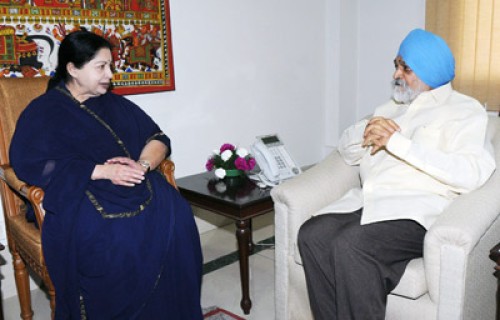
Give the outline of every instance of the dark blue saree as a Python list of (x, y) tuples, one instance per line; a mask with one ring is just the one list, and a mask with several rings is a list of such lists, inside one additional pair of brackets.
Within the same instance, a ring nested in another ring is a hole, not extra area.
[(152, 139), (160, 140), (170, 148), (170, 142), (151, 118), (133, 103), (120, 96), (110, 93), (79, 103), (70, 96), (63, 84), (33, 101), (20, 116), (10, 148), (10, 158), (13, 168), (20, 179), (43, 188), (45, 192), (43, 204), (46, 214), (42, 230), (42, 242), (48, 270), (56, 290), (56, 319), (201, 319), (200, 294), (202, 263), (199, 235), (189, 205), (158, 171), (151, 171), (142, 183), (134, 187), (116, 186), (108, 180), (90, 180), (95, 165), (117, 156), (125, 156), (137, 160), (144, 145)]

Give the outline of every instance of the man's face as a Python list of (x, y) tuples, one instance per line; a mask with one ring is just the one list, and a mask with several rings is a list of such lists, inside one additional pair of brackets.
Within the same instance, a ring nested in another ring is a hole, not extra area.
[(405, 61), (399, 56), (394, 60), (395, 71), (393, 75), (393, 79), (396, 80), (401, 79), (399, 80), (404, 80), (408, 86), (410, 88), (414, 90), (418, 89), (420, 84), (420, 80), (410, 67), (406, 65)]
[(399, 55), (394, 61), (395, 67), (395, 71), (393, 75), (393, 99), (400, 103), (407, 104), (411, 103), (419, 94), (430, 89), (430, 87), (420, 80), (417, 76), (411, 69), (404, 61)]

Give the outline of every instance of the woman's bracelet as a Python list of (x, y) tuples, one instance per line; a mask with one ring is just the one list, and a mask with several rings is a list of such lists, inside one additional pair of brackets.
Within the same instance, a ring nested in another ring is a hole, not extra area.
[(146, 160), (141, 160), (141, 159), (137, 161), (138, 164), (142, 166), (145, 170), (146, 173), (150, 171), (151, 165), (150, 161)]

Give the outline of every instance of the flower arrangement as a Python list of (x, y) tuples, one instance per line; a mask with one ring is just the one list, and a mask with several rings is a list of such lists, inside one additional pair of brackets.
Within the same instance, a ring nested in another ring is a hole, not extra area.
[(207, 171), (211, 171), (215, 169), (214, 173), (217, 178), (222, 179), (227, 176), (238, 175), (243, 172), (252, 170), (256, 164), (255, 158), (249, 154), (249, 152), (244, 148), (238, 148), (231, 144), (226, 143), (221, 146), (219, 150), (214, 150), (212, 155), (208, 159), (205, 165)]

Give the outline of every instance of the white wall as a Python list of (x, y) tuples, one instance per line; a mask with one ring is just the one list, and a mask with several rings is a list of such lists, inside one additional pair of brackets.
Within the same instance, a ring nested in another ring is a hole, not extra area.
[(403, 39), (413, 28), (425, 28), (425, 0), (413, 0), (409, 1), (387, 0), (378, 1), (360, 0), (363, 4), (360, 9), (359, 16), (359, 29), (358, 74), (358, 89), (356, 93), (358, 98), (357, 117), (361, 118), (372, 113), (374, 108), (389, 99), (391, 95), (391, 82), (394, 69), (393, 61), (397, 54), (400, 43)]
[[(403, 3), (395, 0), (255, 0), (251, 1), (235, 0), (170, 0), (176, 91), (129, 96), (157, 121), (173, 142), (173, 159), (176, 164), (176, 177), (202, 172), (206, 158), (213, 149), (227, 141), (247, 148), (258, 134), (278, 133), (295, 159), (303, 166), (321, 160), (337, 142), (339, 133), (352, 122), (373, 111), (375, 106), (390, 96), (389, 88), (393, 67), (392, 61), (403, 36), (414, 27), (423, 26), (425, 0), (408, 0)], [(1, 253), (8, 263), (1, 267), (3, 297), (7, 298), (15, 294), (10, 256), (6, 250)], [(201, 232), (212, 226), (201, 219), (196, 219)]]
[(324, 103), (324, 45), (324, 1), (275, 1), (260, 0), (252, 1), (216, 0), (211, 1), (175, 0), (170, 2), (176, 91), (129, 97), (155, 118), (173, 141), (173, 159), (176, 163), (176, 177), (203, 171), (206, 159), (212, 150), (227, 141), (247, 148), (258, 134), (278, 133), (298, 162), (304, 164), (315, 162), (321, 157), (323, 127), (321, 123)]

